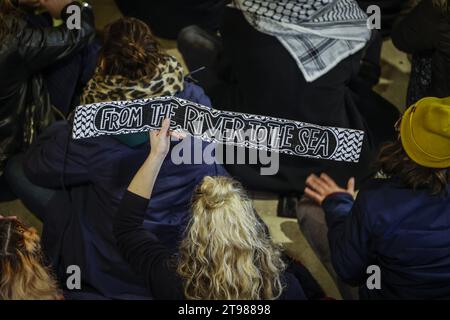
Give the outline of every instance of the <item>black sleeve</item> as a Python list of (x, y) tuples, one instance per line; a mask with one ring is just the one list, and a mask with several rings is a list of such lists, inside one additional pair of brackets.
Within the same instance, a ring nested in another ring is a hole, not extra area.
[(400, 50), (412, 54), (432, 50), (435, 48), (438, 41), (439, 32), (438, 31), (439, 25), (442, 21), (442, 17), (438, 9), (434, 7), (431, 0), (422, 0), (413, 10), (394, 26), (392, 33), (392, 38), (393, 44)]
[[(81, 29), (69, 30), (64, 22), (60, 27), (38, 28), (25, 28), (19, 35), (19, 52), (27, 68), (32, 72), (36, 72), (57, 61), (73, 54), (85, 47), (88, 43), (94, 39), (95, 35), (95, 31), (94, 16), (91, 8), (87, 6), (81, 6)], [(66, 11), (69, 6), (75, 5), (80, 6), (77, 2), (73, 2), (64, 8), (61, 15), (65, 23), (68, 18)]]
[(117, 214), (114, 221), (114, 233), (118, 247), (123, 256), (137, 273), (147, 279), (147, 284), (152, 296), (156, 299), (183, 299), (183, 292), (180, 278), (176, 274), (175, 270), (169, 265), (171, 258), (170, 252), (158, 239), (155, 235), (147, 230), (143, 226), (144, 214), (147, 208), (149, 200), (127, 191), (122, 200)]

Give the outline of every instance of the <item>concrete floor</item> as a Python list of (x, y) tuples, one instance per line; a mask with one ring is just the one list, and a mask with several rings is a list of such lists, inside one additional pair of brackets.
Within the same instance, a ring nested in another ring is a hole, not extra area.
[[(332, 279), (310, 247), (298, 228), (297, 221), (294, 219), (281, 218), (276, 216), (277, 200), (255, 200), (254, 203), (256, 209), (268, 226), (275, 242), (281, 244), (289, 255), (303, 262), (312, 273), (326, 292), (328, 296), (340, 299), (341, 297)], [(410, 69), (410, 65), (406, 55), (395, 49), (390, 40), (386, 40), (384, 44), (382, 54), (382, 78), (375, 90), (401, 110), (405, 108), (404, 104), (408, 80)], [(93, 5), (96, 15), (97, 26), (99, 30), (109, 22), (113, 21), (121, 16), (112, 0), (92, 0)], [(0, 204), (0, 212), (4, 215), (17, 215), (29, 225), (34, 225), (40, 229), (41, 225), (37, 219), (25, 209), (19, 200), (13, 202)], [(161, 43), (168, 53), (174, 56), (185, 65), (183, 60), (177, 49), (176, 42), (161, 39)]]

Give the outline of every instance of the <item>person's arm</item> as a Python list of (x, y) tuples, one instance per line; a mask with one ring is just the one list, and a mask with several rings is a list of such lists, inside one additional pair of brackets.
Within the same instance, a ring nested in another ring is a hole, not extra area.
[(341, 279), (351, 285), (360, 286), (364, 284), (367, 278), (366, 270), (370, 263), (370, 258), (369, 254), (371, 241), (368, 223), (361, 206), (360, 197), (355, 202), (353, 197), (346, 193), (336, 193), (327, 197), (322, 204), (325, 214), (328, 230), (328, 237), (333, 267)]
[(144, 216), (151, 196), (154, 185), (162, 164), (169, 150), (170, 145), (169, 126), (170, 121), (166, 120), (158, 133), (150, 132), (151, 148), (150, 154), (132, 180), (122, 200), (117, 214), (114, 220), (113, 232), (119, 249), (123, 256), (137, 273), (147, 279), (147, 284), (153, 296), (157, 299), (183, 299), (183, 294), (181, 281), (177, 276), (174, 268), (169, 266), (171, 256), (170, 252), (158, 239), (155, 235), (143, 227)]
[(113, 227), (113, 231), (118, 248), (124, 258), (130, 265), (134, 271), (145, 279), (150, 292), (155, 299), (183, 299), (183, 293), (180, 279), (176, 276), (175, 269), (170, 267), (171, 253), (159, 240), (154, 234), (145, 229), (143, 225), (144, 215), (149, 204), (149, 200), (131, 192), (127, 191), (122, 199), (119, 209), (114, 219)]
[[(77, 52), (86, 46), (95, 36), (94, 16), (91, 8), (87, 6), (82, 6), (77, 2), (72, 2), (65, 0), (59, 0), (68, 4), (61, 10), (61, 16), (64, 22), (60, 27), (37, 28), (31, 28), (27, 27), (18, 34), (18, 47), (19, 53), (28, 69), (33, 73)], [(81, 7), (81, 29), (69, 30), (66, 24), (68, 17), (67, 8), (72, 5)], [(53, 2), (58, 0), (52, 0)]]
[(412, 54), (432, 50), (435, 48), (438, 41), (438, 26), (442, 18), (441, 17), (438, 10), (434, 7), (431, 0), (422, 0), (414, 9), (401, 20), (395, 24), (391, 35), (393, 43), (398, 49), (407, 53)]
[(370, 243), (370, 236), (368, 219), (361, 207), (360, 197), (355, 203), (354, 178), (350, 179), (347, 189), (341, 188), (326, 174), (323, 174), (319, 177), (312, 175), (307, 179), (306, 184), (305, 194), (324, 208), (328, 229), (328, 238), (333, 265), (340, 278), (351, 285), (359, 285), (363, 284), (367, 276), (366, 269), (370, 261), (369, 253)]

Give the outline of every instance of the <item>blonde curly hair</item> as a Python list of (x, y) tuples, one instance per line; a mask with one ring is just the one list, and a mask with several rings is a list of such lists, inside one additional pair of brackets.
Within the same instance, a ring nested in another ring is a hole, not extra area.
[(276, 299), (282, 294), (283, 286), (279, 276), (285, 268), (280, 251), (271, 241), (262, 223), (257, 217), (251, 203), (239, 183), (229, 178), (223, 177), (205, 177), (202, 182), (197, 188), (192, 201), (192, 216), (184, 238), (181, 243), (177, 271), (184, 281), (184, 294), (187, 299), (232, 300), (236, 299), (243, 300)]

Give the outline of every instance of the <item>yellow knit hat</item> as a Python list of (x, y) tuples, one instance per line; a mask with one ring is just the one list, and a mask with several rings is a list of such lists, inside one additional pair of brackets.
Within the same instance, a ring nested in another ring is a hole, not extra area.
[(450, 97), (442, 99), (430, 97), (419, 101), (405, 112), (402, 119), (400, 133), (402, 144), (409, 157), (415, 162), (425, 167), (432, 168), (450, 168)]

